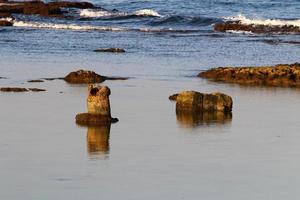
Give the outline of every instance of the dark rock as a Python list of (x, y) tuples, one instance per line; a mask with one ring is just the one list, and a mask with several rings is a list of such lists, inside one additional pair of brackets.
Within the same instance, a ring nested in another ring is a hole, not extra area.
[(80, 125), (90, 126), (101, 125), (105, 125), (118, 122), (118, 119), (116, 118), (112, 118), (108, 116), (104, 115), (98, 115), (86, 113), (76, 114), (76, 123)]
[(3, 92), (28, 92), (29, 90), (25, 88), (10, 87), (2, 87), (4, 88), (0, 88), (0, 91)]
[(32, 80), (26, 81), (29, 83), (35, 83), (44, 82), (44, 80), (39, 80), (41, 79), (37, 80)]
[(125, 50), (121, 48), (106, 48), (104, 49), (97, 49), (93, 51), (96, 52), (103, 52), (118, 53), (125, 53)]
[(33, 88), (28, 88), (30, 91), (35, 92), (40, 92), (47, 91), (45, 89)]
[(0, 19), (0, 27), (3, 26), (13, 26), (13, 23), (11, 21), (3, 20)]
[(95, 73), (96, 72), (83, 70), (77, 70), (79, 71), (69, 73), (64, 79), (66, 82), (74, 84), (88, 84), (97, 83), (101, 83), (105, 81), (105, 77)]
[(0, 13), (0, 21), (2, 17), (3, 18), (10, 18), (11, 16), (11, 14), (9, 13)]
[(219, 81), (227, 83), (235, 83), (243, 85), (262, 86), (287, 87), (300, 87), (300, 63), (295, 63), (293, 64), (281, 64), (274, 66), (252, 67), (223, 67), (215, 68), (199, 73), (199, 77), (207, 78), (213, 81)]
[(170, 96), (169, 95), (169, 100), (174, 101), (176, 101), (178, 94), (174, 94)]
[(79, 8), (83, 9), (88, 8), (94, 8), (94, 5), (88, 2), (76, 2), (62, 1), (45, 3), (41, 1), (23, 1), (10, 2), (9, 1), (2, 3), (0, 6), (0, 13), (11, 13), (35, 15), (48, 16), (62, 16), (63, 13), (62, 8)]
[(11, 87), (2, 87), (4, 88), (0, 88), (0, 91), (3, 92), (26, 92), (30, 91), (35, 92), (39, 92), (46, 91), (45, 89), (33, 88), (27, 88), (29, 89), (25, 88)]
[(256, 33), (260, 34), (263, 33), (300, 33), (300, 28), (297, 26), (288, 25), (282, 26), (261, 25), (253, 24), (244, 24), (239, 21), (227, 21), (229, 22), (222, 23), (218, 23), (214, 25), (214, 30), (217, 31), (221, 32), (232, 31), (244, 31)]
[(225, 94), (221, 93), (217, 93), (207, 94), (201, 93), (194, 91), (185, 91), (178, 94), (176, 100), (176, 113), (197, 114), (197, 113), (206, 112), (231, 112), (233, 103), (231, 97)]

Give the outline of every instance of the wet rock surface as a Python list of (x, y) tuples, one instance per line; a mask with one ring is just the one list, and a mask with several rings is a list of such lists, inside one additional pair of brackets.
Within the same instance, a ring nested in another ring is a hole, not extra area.
[(116, 53), (125, 53), (125, 50), (121, 48), (104, 48), (102, 49), (97, 49), (93, 51), (96, 52), (101, 52)]
[(219, 32), (234, 31), (244, 31), (261, 34), (264, 33), (293, 33), (300, 34), (300, 28), (297, 26), (288, 25), (282, 26), (261, 25), (253, 24), (243, 24), (239, 21), (227, 21), (229, 22), (222, 23), (218, 23), (214, 25), (214, 30)]
[(217, 93), (207, 94), (194, 91), (186, 91), (179, 93), (176, 98), (176, 113), (194, 114), (206, 112), (220, 112), (229, 113), (233, 110), (232, 109), (233, 102), (231, 97), (225, 94), (221, 93)]
[(10, 21), (0, 19), (0, 27), (3, 26), (13, 26), (13, 23)]
[(43, 80), (37, 79), (39, 80), (29, 80), (26, 82), (31, 83), (37, 83), (44, 82), (44, 80)]
[(30, 88), (26, 89), (28, 88), (11, 87), (2, 87), (1, 89), (0, 87), (0, 91), (3, 92), (27, 92), (31, 91), (34, 92), (38, 92), (47, 91), (44, 89), (34, 88)]
[(96, 72), (83, 70), (77, 70), (79, 71), (72, 72), (67, 75), (64, 79), (66, 82), (76, 84), (88, 84), (97, 83), (101, 83), (105, 81), (105, 77), (95, 73)]
[(63, 17), (64, 12), (68, 12), (64, 10), (62, 9), (64, 8), (78, 8), (85, 9), (90, 8), (94, 8), (96, 7), (92, 4), (88, 2), (81, 2), (63, 1), (51, 2), (45, 3), (41, 1), (5, 1), (0, 4), (0, 13), (19, 14), (37, 15), (55, 17), (55, 16), (59, 16)]
[(300, 87), (300, 63), (296, 63), (292, 64), (281, 64), (274, 66), (250, 67), (223, 67), (215, 68), (202, 72), (197, 76), (207, 78), (213, 81), (219, 81), (227, 83), (236, 83), (241, 85), (262, 86), (285, 87)]
[[(103, 76), (96, 73), (92, 71), (84, 70), (77, 70), (79, 71), (72, 72), (68, 74), (65, 78), (62, 78), (67, 82), (73, 84), (88, 84), (101, 83), (105, 81), (106, 80), (126, 80), (129, 78), (125, 77), (113, 77)], [(60, 77), (59, 79), (61, 79)]]
[(106, 86), (100, 86), (96, 87), (92, 85), (89, 85), (88, 89), (87, 106), (88, 113), (83, 113), (76, 115), (76, 123), (80, 125), (92, 126), (103, 125), (114, 123), (118, 121), (118, 119), (114, 118), (111, 117), (111, 114), (109, 97), (111, 93), (110, 89)]

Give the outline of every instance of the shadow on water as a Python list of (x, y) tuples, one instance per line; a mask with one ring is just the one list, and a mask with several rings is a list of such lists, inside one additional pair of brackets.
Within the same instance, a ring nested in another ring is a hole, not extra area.
[(97, 126), (88, 126), (87, 133), (87, 151), (91, 158), (96, 159), (106, 159), (109, 153), (110, 147), (109, 143), (110, 133), (111, 124), (107, 124), (109, 125)]
[(230, 124), (232, 120), (232, 113), (216, 112), (203, 112), (199, 113), (190, 114), (184, 113), (176, 113), (177, 123), (180, 127), (187, 128), (197, 128), (202, 126), (215, 125)]

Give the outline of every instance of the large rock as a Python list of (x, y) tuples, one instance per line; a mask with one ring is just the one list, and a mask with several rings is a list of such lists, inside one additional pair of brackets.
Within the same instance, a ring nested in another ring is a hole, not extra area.
[(118, 121), (118, 119), (114, 118), (111, 117), (110, 104), (109, 100), (110, 90), (107, 86), (103, 86), (95, 87), (93, 85), (89, 85), (88, 90), (87, 105), (88, 113), (82, 113), (77, 115), (76, 118), (76, 123), (80, 125), (94, 126), (95, 125), (105, 125), (113, 123)]
[(64, 79), (66, 82), (74, 84), (85, 84), (102, 83), (104, 80), (105, 82), (105, 77), (95, 73), (96, 72), (84, 70), (77, 70), (79, 71), (72, 72), (67, 75)]
[(300, 33), (300, 27), (298, 26), (287, 25), (283, 26), (266, 25), (252, 24), (244, 24), (239, 21), (227, 21), (229, 22), (222, 23), (218, 23), (214, 25), (214, 30), (217, 31), (221, 32), (232, 31), (244, 31), (256, 33), (260, 34), (263, 33)]
[(216, 112), (214, 111), (223, 112), (231, 112), (233, 103), (231, 97), (225, 94), (221, 93), (217, 93), (207, 94), (201, 93), (194, 91), (185, 91), (180, 93), (179, 93), (176, 98), (176, 113), (191, 113), (191, 114), (203, 112)]
[(265, 86), (288, 87), (300, 87), (300, 63), (295, 63), (293, 64), (282, 64), (274, 66), (256, 67), (223, 67), (215, 68), (199, 73), (199, 77), (207, 78), (213, 81), (219, 81), (229, 83), (235, 83), (243, 85), (252, 85)]
[(0, 19), (0, 27), (3, 26), (13, 26), (13, 23), (11, 21), (3, 20)]
[(41, 1), (18, 1), (12, 2), (6, 1), (0, 4), (0, 13), (8, 13), (27, 14), (32, 15), (51, 16), (55, 16), (59, 15), (64, 16), (62, 15), (63, 13), (62, 8), (79, 8), (84, 9), (91, 8), (95, 8), (94, 5), (88, 2), (77, 2), (61, 1), (45, 3)]

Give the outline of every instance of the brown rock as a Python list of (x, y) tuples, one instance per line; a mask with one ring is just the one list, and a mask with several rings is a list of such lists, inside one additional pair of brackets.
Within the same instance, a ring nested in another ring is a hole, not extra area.
[(87, 104), (88, 113), (82, 113), (77, 115), (76, 118), (76, 123), (80, 125), (94, 126), (97, 125), (106, 125), (111, 123), (115, 123), (119, 120), (111, 117), (110, 104), (109, 100), (110, 90), (107, 86), (103, 86), (95, 87), (93, 85), (89, 85), (88, 89), (88, 93)]
[(0, 18), (0, 27), (3, 26), (13, 26), (13, 23), (9, 21), (5, 20), (1, 20)]
[(39, 80), (32, 80), (26, 81), (29, 83), (35, 83), (44, 82), (44, 80), (43, 80), (37, 79)]
[(125, 50), (121, 48), (107, 48), (105, 49), (97, 49), (93, 51), (96, 52), (103, 52), (118, 53), (125, 53)]
[(271, 86), (282, 87), (300, 87), (300, 63), (296, 63), (292, 64), (282, 64), (274, 66), (256, 67), (223, 67), (215, 68), (202, 72), (197, 76), (207, 78), (214, 81), (219, 81), (229, 83), (235, 83), (243, 85)]
[(98, 83), (102, 83), (104, 80), (105, 82), (105, 77), (95, 73), (96, 72), (91, 71), (81, 70), (78, 71), (69, 73), (64, 79), (66, 82), (74, 84), (87, 84)]
[(195, 114), (203, 112), (213, 112), (217, 111), (222, 112), (231, 112), (232, 108), (232, 98), (226, 94), (220, 93), (207, 94), (201, 93), (194, 91), (186, 91), (179, 93), (176, 99), (176, 113), (180, 113)]
[(29, 90), (25, 88), (10, 87), (2, 87), (4, 88), (0, 88), (0, 91), (3, 92), (28, 92)]
[(27, 89), (33, 92), (40, 92), (47, 91), (45, 89), (33, 88), (29, 88)]
[(288, 25), (284, 26), (275, 26), (267, 25), (247, 24), (243, 24), (239, 21), (227, 21), (229, 22), (222, 23), (218, 23), (214, 25), (214, 30), (217, 31), (221, 32), (232, 31), (246, 31), (260, 34), (263, 33), (300, 33), (300, 28), (297, 26)]

